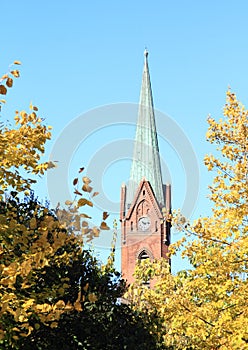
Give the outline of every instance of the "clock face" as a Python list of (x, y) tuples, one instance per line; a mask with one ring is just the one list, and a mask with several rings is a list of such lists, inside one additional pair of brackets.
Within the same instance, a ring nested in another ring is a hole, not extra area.
[(142, 231), (146, 231), (150, 228), (151, 224), (151, 221), (149, 217), (141, 217), (138, 222), (138, 228)]

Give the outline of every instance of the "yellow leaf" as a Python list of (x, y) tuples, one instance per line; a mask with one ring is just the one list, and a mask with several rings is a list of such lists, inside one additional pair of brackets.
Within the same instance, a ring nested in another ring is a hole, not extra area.
[(51, 161), (47, 162), (47, 169), (49, 169), (56, 168), (57, 167), (55, 163)]
[(103, 221), (100, 226), (100, 229), (103, 230), (109, 230), (110, 229), (106, 223), (106, 222)]
[(54, 322), (51, 323), (50, 327), (52, 328), (56, 328), (58, 324), (58, 323), (54, 321)]
[(0, 330), (0, 340), (3, 340), (5, 336), (5, 332), (1, 329)]
[(15, 63), (13, 64), (20, 65), (21, 65), (21, 62), (17, 60), (13, 62)]
[(88, 296), (88, 300), (91, 302), (93, 302), (97, 301), (97, 297), (94, 293), (90, 293)]
[(81, 232), (82, 232), (83, 235), (85, 235), (91, 232), (92, 231), (88, 228), (82, 228)]
[(86, 284), (83, 288), (83, 289), (86, 293), (89, 287), (89, 283), (86, 283)]
[(91, 193), (89, 192), (91, 192), (93, 188), (90, 186), (86, 184), (84, 184), (82, 188), (83, 191)]
[(78, 178), (75, 178), (73, 181), (73, 185), (76, 186), (78, 182)]
[(78, 207), (80, 207), (86, 205), (93, 207), (93, 203), (90, 201), (84, 198), (80, 198), (78, 201)]
[(6, 87), (4, 85), (0, 85), (0, 94), (5, 95), (6, 95), (7, 91)]
[(23, 308), (26, 310), (31, 306), (34, 304), (34, 299), (29, 299), (23, 304)]
[(12, 331), (19, 332), (20, 332), (20, 329), (16, 327), (14, 327), (13, 329), (12, 327)]
[(63, 300), (59, 300), (55, 305), (56, 309), (63, 309), (65, 306), (65, 304)]
[(88, 185), (88, 184), (92, 182), (91, 181), (88, 177), (84, 176), (86, 177), (83, 177), (83, 182)]
[(103, 220), (106, 220), (109, 216), (109, 215), (106, 211), (104, 212), (103, 213)]
[(74, 194), (82, 196), (82, 193), (80, 192), (76, 189), (75, 188)]
[(92, 230), (92, 234), (93, 232), (94, 237), (99, 237), (100, 231), (101, 230), (97, 227), (93, 227)]
[(23, 316), (25, 315), (20, 315), (18, 319), (19, 322), (24, 322), (28, 320), (27, 317)]
[(20, 76), (19, 71), (18, 70), (14, 70), (10, 72), (12, 73), (11, 74), (15, 77), (16, 77), (16, 78)]
[(90, 219), (92, 218), (88, 215), (84, 213), (83, 213), (79, 215), (83, 218), (87, 218)]
[(82, 311), (82, 309), (81, 302), (77, 300), (74, 304), (74, 308), (78, 311), (80, 311), (78, 312)]
[(30, 223), (30, 229), (36, 229), (37, 227), (37, 225), (36, 218), (32, 217), (34, 218), (31, 218)]
[(6, 82), (6, 84), (8, 87), (12, 87), (13, 85), (13, 79), (9, 77)]

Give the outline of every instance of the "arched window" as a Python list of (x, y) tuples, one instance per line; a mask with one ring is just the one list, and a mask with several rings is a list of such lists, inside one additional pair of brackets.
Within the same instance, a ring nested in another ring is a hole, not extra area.
[(142, 216), (147, 214), (148, 213), (147, 209), (148, 210), (150, 206), (149, 205), (148, 201), (144, 200), (140, 200), (142, 201), (138, 204), (136, 211), (136, 213), (138, 216)]
[[(150, 257), (146, 251), (147, 250), (142, 250), (138, 257), (138, 260), (142, 261), (141, 260), (149, 259)], [(148, 288), (150, 288), (150, 281), (149, 279), (144, 281), (143, 280), (143, 285)]]
[(148, 259), (149, 257), (148, 253), (144, 250), (139, 254), (138, 259), (141, 260)]

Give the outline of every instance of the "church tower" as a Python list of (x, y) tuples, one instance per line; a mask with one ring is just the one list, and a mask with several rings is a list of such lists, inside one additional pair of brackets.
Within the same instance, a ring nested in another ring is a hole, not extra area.
[(136, 262), (138, 259), (167, 257), (168, 249), (170, 242), (170, 223), (164, 219), (165, 213), (170, 213), (171, 209), (171, 189), (170, 185), (164, 185), (162, 181), (162, 177), (157, 134), (156, 129), (153, 101), (148, 63), (148, 50), (144, 51), (144, 65), (138, 115), (134, 148), (130, 177), (129, 181), (127, 185), (123, 184), (121, 188), (121, 206), (120, 210), (121, 232), (122, 245), (121, 256), (122, 262), (121, 262), (123, 278), (127, 280), (129, 284), (133, 282), (133, 274)]

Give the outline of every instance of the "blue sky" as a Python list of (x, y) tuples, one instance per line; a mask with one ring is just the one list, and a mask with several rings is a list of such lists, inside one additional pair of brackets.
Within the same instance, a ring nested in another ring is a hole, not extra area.
[[(22, 60), (21, 77), (7, 96), (7, 103), (2, 114), (10, 119), (16, 109), (27, 109), (31, 101), (38, 106), (41, 116), (46, 118), (46, 123), (53, 126), (53, 140), (48, 144), (47, 152), (48, 156), (62, 133), (69, 129), (71, 122), (81, 115), (82, 130), (89, 121), (88, 111), (100, 109), (101, 113), (94, 118), (101, 118), (102, 112), (101, 106), (122, 103), (137, 103), (139, 99), (143, 61), (143, 51), (146, 46), (149, 51), (149, 63), (155, 107), (164, 114), (170, 117), (191, 143), (199, 163), (200, 181), (199, 197), (196, 201), (192, 218), (209, 213), (209, 203), (206, 198), (208, 185), (212, 177), (201, 164), (205, 153), (213, 152), (213, 148), (205, 140), (207, 125), (206, 120), (209, 113), (216, 118), (220, 118), (225, 99), (225, 93), (229, 85), (244, 105), (248, 105), (248, 47), (247, 22), (248, 4), (246, 0), (230, 1), (195, 1), (79, 1), (9, 1), (1, 4), (1, 45), (0, 64), (2, 74), (6, 71), (10, 63), (15, 60)], [(104, 169), (93, 163), (97, 156), (103, 157), (106, 152), (110, 152), (125, 139), (132, 140), (134, 133), (134, 126), (124, 120), (124, 125), (120, 125), (120, 115), (117, 121), (110, 126), (92, 130), (73, 151), (68, 169), (68, 181), (75, 176), (79, 167), (83, 165), (94, 170), (92, 175), (96, 185), (101, 179), (103, 191), (118, 206), (120, 184), (128, 178), (130, 162), (128, 159), (111, 160)], [(179, 208), (187, 190), (187, 176), (194, 176), (194, 168), (191, 174), (185, 174), (184, 165), (176, 146), (170, 143), (160, 135), (160, 150), (171, 175), (173, 187), (173, 208)], [(50, 196), (46, 189), (46, 182), (41, 182), (36, 190), (40, 197)], [(175, 269), (183, 267), (181, 262), (174, 262)], [(68, 143), (73, 142), (73, 132), (68, 135)], [(57, 159), (60, 167), (62, 159)]]

